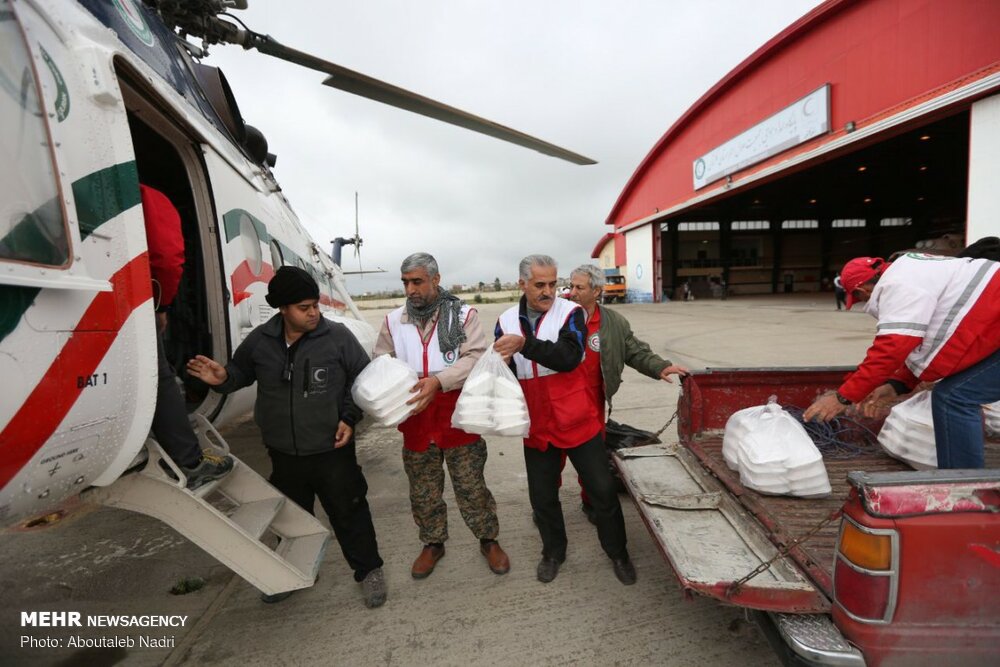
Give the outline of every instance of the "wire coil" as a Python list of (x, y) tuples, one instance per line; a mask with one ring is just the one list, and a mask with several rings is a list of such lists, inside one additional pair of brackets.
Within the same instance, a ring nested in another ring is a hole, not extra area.
[(801, 423), (825, 459), (852, 459), (869, 452), (877, 446), (877, 434), (869, 427), (857, 420), (846, 416), (838, 416), (827, 422), (817, 421), (804, 421), (802, 417), (805, 409), (794, 406), (785, 406), (784, 410)]

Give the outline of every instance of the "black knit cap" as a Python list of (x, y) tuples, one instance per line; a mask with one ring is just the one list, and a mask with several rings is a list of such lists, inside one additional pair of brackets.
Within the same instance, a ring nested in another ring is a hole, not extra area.
[(268, 284), (268, 292), (265, 298), (268, 304), (274, 308), (298, 303), (305, 300), (319, 299), (319, 287), (313, 277), (303, 269), (293, 266), (281, 266)]

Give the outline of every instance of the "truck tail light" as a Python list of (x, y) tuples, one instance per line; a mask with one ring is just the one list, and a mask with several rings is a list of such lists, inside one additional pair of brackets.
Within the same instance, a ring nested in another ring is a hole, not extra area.
[(834, 595), (836, 603), (852, 618), (866, 622), (890, 622), (896, 603), (898, 584), (898, 532), (891, 529), (875, 529), (862, 527), (846, 516), (842, 524), (834, 572)]
[(861, 620), (883, 620), (888, 604), (890, 587), (889, 576), (873, 576), (854, 569), (843, 560), (838, 558), (835, 570), (835, 595), (838, 603), (853, 616)]
[(839, 549), (842, 554), (855, 565), (866, 569), (883, 571), (891, 568), (891, 552), (892, 536), (884, 534), (874, 534), (863, 531), (852, 523), (845, 522), (840, 538)]

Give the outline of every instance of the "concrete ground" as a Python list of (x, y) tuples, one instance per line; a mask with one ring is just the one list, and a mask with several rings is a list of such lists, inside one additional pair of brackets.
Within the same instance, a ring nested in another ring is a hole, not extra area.
[[(686, 600), (627, 497), (623, 496), (630, 551), (639, 573), (637, 585), (621, 586), (599, 547), (595, 531), (580, 511), (575, 474), (567, 468), (562, 494), (570, 542), (568, 559), (554, 582), (545, 586), (534, 578), (541, 543), (531, 521), (520, 440), (491, 437), (486, 477), (496, 499), (501, 523), (500, 541), (512, 559), (512, 571), (503, 577), (491, 574), (456, 509), (450, 485), (446, 492), (451, 521), (447, 553), (429, 579), (413, 581), (408, 570), (420, 547), (409, 509), (406, 480), (400, 458), (401, 437), (395, 430), (368, 428), (360, 438), (358, 453), (370, 486), (369, 497), (389, 585), (389, 600), (382, 609), (367, 610), (336, 543), (328, 550), (317, 585), (273, 606), (260, 603), (257, 591), (165, 525), (146, 517), (112, 509), (84, 508), (53, 526), (0, 537), (0, 664), (79, 665), (428, 665), (704, 665), (709, 664), (778, 665), (768, 645), (740, 611), (703, 598)], [(845, 365), (859, 362), (873, 334), (874, 321), (861, 313), (836, 312), (831, 294), (616, 306), (656, 352), (688, 367)], [(646, 430), (657, 431), (673, 414), (678, 385), (652, 381), (627, 369), (623, 387), (615, 399), (613, 418)], [(67, 610), (90, 614), (177, 614), (187, 616), (184, 627), (127, 631), (95, 628), (22, 628), (20, 613), (35, 610)], [(266, 475), (269, 467), (254, 424), (246, 419), (223, 431), (237, 456)], [(172, 636), (168, 648), (65, 649), (69, 636)], [(205, 586), (183, 596), (168, 593), (179, 580), (203, 577)], [(25, 636), (59, 639), (64, 648), (22, 648)], [(505, 305), (485, 304), (479, 311), (489, 326)], [(364, 314), (376, 327), (385, 311), (371, 310)], [(676, 430), (671, 426), (663, 439), (676, 440)]]

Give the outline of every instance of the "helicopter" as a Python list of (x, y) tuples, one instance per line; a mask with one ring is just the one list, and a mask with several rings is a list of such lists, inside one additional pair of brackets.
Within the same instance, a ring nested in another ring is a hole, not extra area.
[[(248, 412), (255, 398), (252, 387), (224, 397), (182, 371), (185, 361), (197, 354), (226, 359), (250, 331), (277, 312), (264, 302), (267, 283), (281, 265), (299, 266), (320, 284), (323, 315), (344, 323), (370, 352), (376, 336), (348, 294), (340, 264), (308, 234), (274, 178), (275, 159), (262, 132), (246, 123), (222, 71), (203, 62), (211, 44), (233, 44), (326, 74), (325, 85), (519, 145), (576, 164), (594, 164), (593, 160), (512, 129), (294, 49), (245, 26), (230, 10), (246, 9), (246, 0), (0, 0), (0, 147), (4, 160), (0, 202), (0, 407), (0, 528), (32, 525), (89, 489), (108, 487), (120, 480), (147, 443), (156, 397), (157, 374), (154, 305), (139, 190), (140, 182), (165, 194), (181, 215), (186, 250), (185, 268), (164, 344), (181, 382), (189, 413), (216, 428)], [(339, 241), (359, 247), (362, 240), (356, 226), (354, 236)]]

